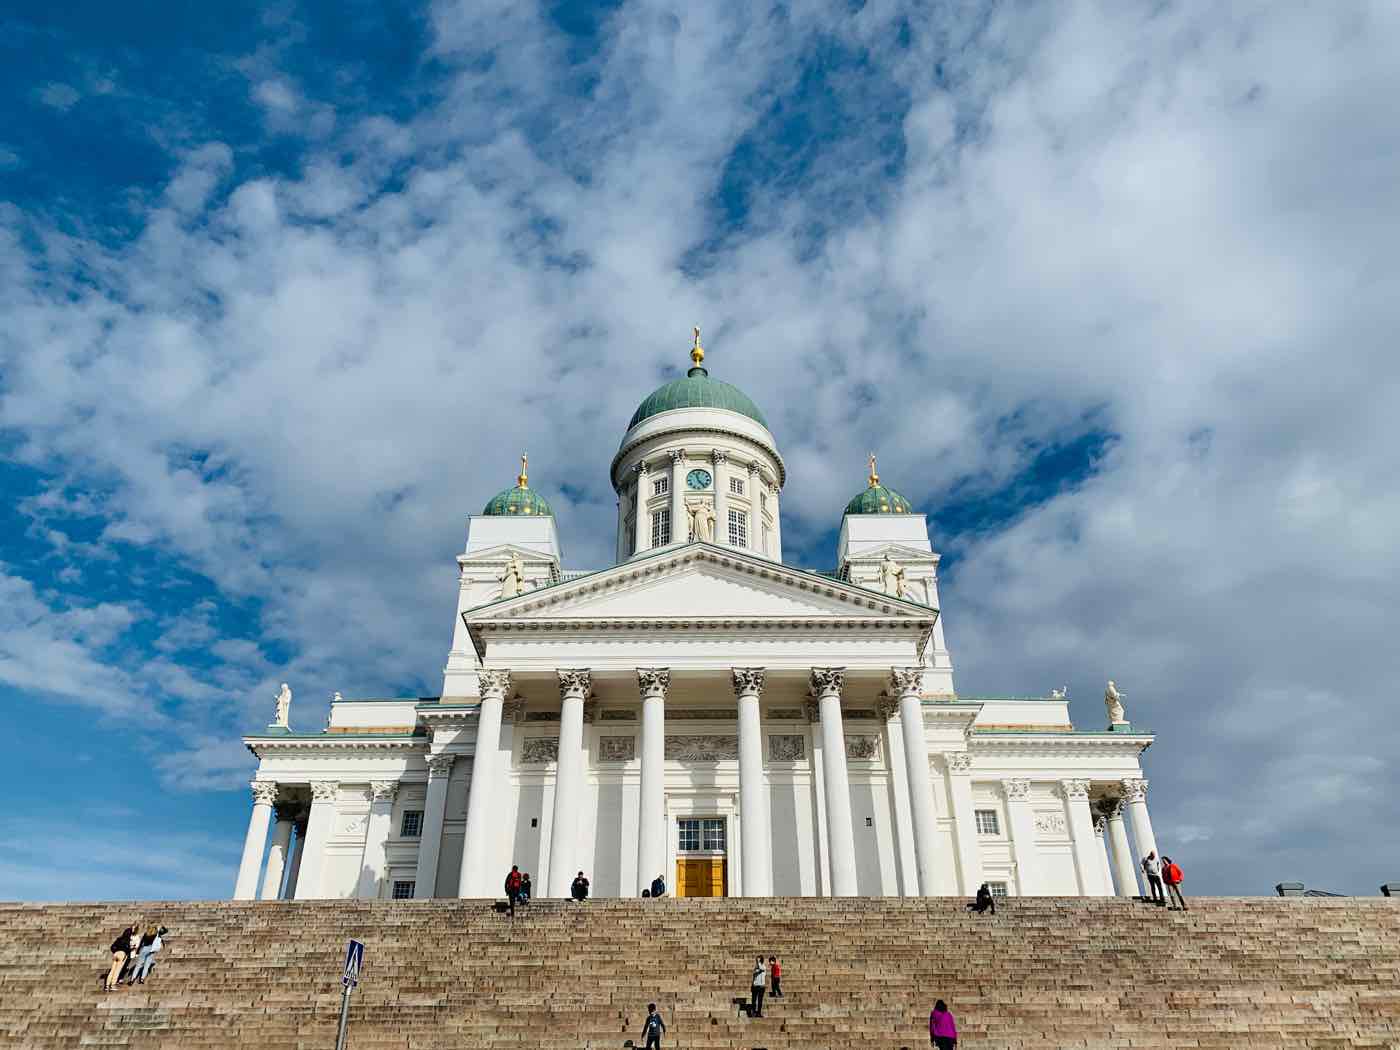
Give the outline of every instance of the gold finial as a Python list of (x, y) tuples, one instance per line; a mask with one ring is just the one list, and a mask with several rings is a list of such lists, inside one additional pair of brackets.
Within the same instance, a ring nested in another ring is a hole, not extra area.
[(694, 367), (698, 368), (701, 367), (704, 357), (704, 350), (701, 344), (701, 329), (697, 326), (693, 328), (694, 338), (693, 347), (690, 354)]
[(876, 457), (873, 452), (869, 454), (869, 486), (873, 488), (879, 485), (879, 476), (876, 470)]
[(527, 471), (528, 454), (521, 454), (521, 470), (517, 480), (519, 489), (526, 489), (528, 480)]

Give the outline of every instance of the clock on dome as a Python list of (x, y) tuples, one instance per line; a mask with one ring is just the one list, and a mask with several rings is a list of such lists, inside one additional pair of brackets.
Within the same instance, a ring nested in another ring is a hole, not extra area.
[(690, 489), (698, 491), (707, 489), (711, 485), (712, 477), (710, 473), (706, 470), (697, 468), (690, 471), (686, 478), (687, 485)]

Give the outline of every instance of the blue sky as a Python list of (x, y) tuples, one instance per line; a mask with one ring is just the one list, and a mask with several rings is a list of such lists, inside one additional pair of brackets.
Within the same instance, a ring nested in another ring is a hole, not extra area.
[(513, 477), (520, 449), (556, 509), (570, 567), (605, 565), (615, 520), (606, 466), (636, 402), (685, 365), (691, 324), (704, 325), (712, 373), (744, 388), (768, 414), (790, 469), (783, 530), (789, 561), (828, 568), (840, 515), (876, 448), (883, 478), (927, 511), (944, 563), (944, 620), (963, 693), (1036, 694), (1069, 683), (1077, 720), (1097, 724), (1105, 678), (1123, 685), (1131, 717), (1160, 733), (1147, 761), (1155, 826), (1200, 892), (1264, 893), (1280, 879), (1369, 894), (1399, 867), (1393, 640), (1400, 572), (1397, 200), (1400, 16), (1390, 4), (1150, 3), (534, 4), (96, 5), (12, 18), (0, 52), (0, 443), (0, 707), (19, 763), (0, 896), (31, 898), (227, 896), (249, 808), (240, 733), (265, 722), (278, 681), (294, 684), (294, 721), (319, 726), (328, 695), (429, 695), (440, 687), (465, 519)]

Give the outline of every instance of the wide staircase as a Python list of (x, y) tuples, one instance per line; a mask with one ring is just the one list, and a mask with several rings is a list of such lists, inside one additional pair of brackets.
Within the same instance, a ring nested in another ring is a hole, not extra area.
[[(639, 1037), (647, 1001), (657, 1002), (669, 1027), (665, 1047), (788, 1050), (926, 1047), (929, 1006), (942, 997), (956, 1014), (964, 1048), (1129, 1047), (1400, 1047), (1400, 902), (1377, 899), (1197, 899), (1184, 914), (1123, 900), (1028, 898), (1002, 902), (996, 916), (969, 916), (960, 900), (816, 899), (535, 902), (512, 919), (479, 901), (189, 903), (50, 905), (0, 904), (0, 1047), (329, 1048), (335, 1045), (345, 941), (354, 936), (367, 944), (362, 980), (351, 1000), (348, 1046), (357, 1050), (440, 1048), (618, 1048)], [(98, 986), (110, 960), (105, 948), (122, 927), (137, 919), (169, 926), (166, 947), (148, 984), (105, 993)], [(738, 1008), (757, 953), (781, 959), (785, 999), (770, 1000), (762, 1019), (749, 1019)]]

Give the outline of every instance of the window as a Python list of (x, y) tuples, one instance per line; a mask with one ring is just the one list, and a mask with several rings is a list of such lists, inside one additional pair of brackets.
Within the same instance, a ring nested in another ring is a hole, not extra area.
[(998, 881), (989, 881), (987, 884), (991, 895), (995, 898), (1006, 898), (1008, 895), (1008, 887), (1006, 882)]
[(747, 515), (745, 511), (730, 509), (728, 515), (729, 545), (739, 547), (747, 547), (748, 543), (747, 526)]
[(662, 508), (652, 514), (651, 547), (656, 548), (669, 544), (671, 540), (671, 520), (669, 508)]
[(395, 881), (392, 888), (391, 897), (396, 900), (413, 899), (416, 887), (416, 882), (412, 880), (406, 881)]
[(664, 475), (654, 480), (653, 485), (653, 496), (659, 496), (666, 495), (669, 491), (669, 477)]
[(731, 477), (729, 480), (729, 488), (731, 493), (739, 495), (743, 495), (745, 491), (745, 484), (744, 480), (738, 477)]
[(405, 838), (417, 838), (421, 836), (422, 830), (423, 811), (415, 810), (405, 810), (402, 816), (400, 835)]
[(994, 810), (975, 810), (975, 818), (978, 835), (1000, 835), (998, 813)]
[(726, 848), (726, 827), (724, 818), (687, 818), (678, 820), (679, 838), (678, 847), (681, 852), (724, 852)]

